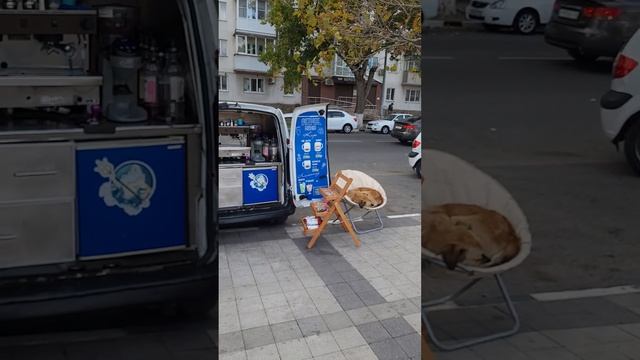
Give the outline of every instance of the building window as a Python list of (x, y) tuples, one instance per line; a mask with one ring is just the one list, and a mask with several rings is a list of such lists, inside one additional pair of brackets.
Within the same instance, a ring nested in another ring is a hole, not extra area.
[(268, 12), (268, 0), (238, 0), (238, 15), (240, 18), (255, 19), (262, 20), (266, 20)]
[(408, 102), (420, 102), (420, 89), (407, 89), (405, 93), (405, 101)]
[(219, 56), (225, 57), (228, 56), (227, 49), (227, 40), (225, 39), (220, 39), (219, 42)]
[(389, 101), (393, 101), (395, 96), (395, 88), (387, 88), (386, 91), (386, 95), (385, 99)]
[(414, 72), (419, 72), (420, 66), (420, 64), (419, 59), (413, 58), (409, 58), (405, 60), (405, 71)]
[(227, 74), (221, 74), (223, 75), (218, 75), (217, 80), (218, 87), (219, 91), (228, 91), (228, 79)]
[(340, 57), (336, 56), (334, 74), (336, 76), (350, 77), (354, 77), (353, 74), (347, 65)]
[(256, 38), (254, 37), (246, 37), (246, 54), (252, 55), (256, 55), (257, 54), (257, 50)]
[(263, 53), (268, 47), (272, 47), (275, 43), (274, 39), (249, 36), (241, 35), (237, 35), (237, 41), (238, 47), (237, 51), (239, 54), (252, 55), (259, 55)]
[(226, 21), (227, 19), (227, 2), (223, 1), (220, 1), (219, 4), (219, 20)]
[(286, 90), (285, 88), (284, 92), (284, 96), (293, 96), (294, 94), (294, 90), (292, 89), (290, 90)]
[(236, 37), (237, 43), (237, 53), (242, 53), (240, 54), (246, 53), (247, 49), (246, 44), (246, 37), (244, 36), (238, 36)]
[(264, 79), (262, 78), (244, 78), (243, 89), (244, 92), (255, 93), (264, 93)]

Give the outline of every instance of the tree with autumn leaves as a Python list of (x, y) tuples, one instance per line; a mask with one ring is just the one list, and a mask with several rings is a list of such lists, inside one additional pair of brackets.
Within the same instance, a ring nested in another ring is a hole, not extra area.
[(391, 56), (398, 57), (404, 54), (411, 55), (421, 54), (421, 6), (419, 0), (271, 0), (267, 22), (276, 28), (277, 40), (274, 46), (266, 50), (261, 56), (261, 60), (270, 66), (270, 75), (283, 75), (285, 91), (290, 91), (300, 86), (303, 77), (311, 77), (314, 73), (322, 77), (325, 67), (331, 63), (336, 55), (345, 62), (355, 77), (356, 91), (356, 116), (361, 127), (367, 97), (372, 87), (377, 65), (370, 66), (369, 58), (386, 50)]

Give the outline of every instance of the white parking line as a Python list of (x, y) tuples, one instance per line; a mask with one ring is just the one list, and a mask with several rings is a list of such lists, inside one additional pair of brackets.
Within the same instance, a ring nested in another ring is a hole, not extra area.
[(526, 56), (502, 56), (497, 58), (499, 59), (497, 60), (521, 60), (542, 61), (572, 61), (573, 59), (569, 57), (546, 57)]
[(418, 217), (422, 215), (419, 213), (413, 213), (411, 214), (393, 215), (386, 216), (388, 217), (386, 218), (393, 219), (403, 218), (412, 217)]
[(359, 143), (364, 142), (361, 140), (329, 140), (330, 143)]
[(531, 294), (531, 297), (539, 301), (555, 301), (599, 297), (629, 294), (640, 293), (640, 286), (629, 285), (627, 286), (621, 286), (606, 288), (599, 288), (553, 292)]

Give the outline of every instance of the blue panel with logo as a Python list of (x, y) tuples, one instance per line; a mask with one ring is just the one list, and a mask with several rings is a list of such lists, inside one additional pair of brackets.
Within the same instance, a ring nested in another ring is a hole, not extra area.
[(295, 181), (297, 185), (297, 193), (304, 196), (307, 200), (315, 200), (323, 198), (318, 191), (322, 188), (326, 188), (330, 185), (328, 156), (326, 143), (327, 141), (327, 122), (325, 117), (319, 115), (315, 112), (311, 111), (299, 115), (296, 124), (296, 133), (294, 146), (296, 151), (296, 176)]
[(128, 146), (118, 146), (117, 142), (109, 144), (97, 144), (80, 147), (77, 152), (77, 183), (79, 243), (79, 257), (102, 256), (159, 249), (186, 245), (186, 200), (185, 151), (183, 142), (172, 142), (162, 143), (157, 141), (148, 145)]
[(249, 168), (243, 170), (243, 204), (246, 205), (275, 202), (279, 201), (279, 196), (278, 167), (267, 167), (265, 168)]

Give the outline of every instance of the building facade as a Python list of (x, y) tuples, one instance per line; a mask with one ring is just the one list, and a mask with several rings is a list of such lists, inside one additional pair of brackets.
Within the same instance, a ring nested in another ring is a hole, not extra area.
[(219, 95), (221, 101), (237, 101), (255, 103), (275, 106), (287, 111), (301, 103), (301, 95), (299, 91), (287, 94), (283, 91), (283, 79), (279, 77), (272, 78), (268, 76), (268, 66), (259, 60), (259, 55), (276, 40), (275, 28), (267, 24), (262, 24), (269, 10), (268, 5), (268, 0), (219, 0), (219, 66), (218, 85), (220, 90)]
[[(385, 68), (385, 53), (375, 55), (370, 61), (370, 66), (375, 65), (379, 68), (375, 74), (373, 86), (367, 98), (365, 114), (367, 118), (377, 117), (386, 113), (389, 105), (393, 103), (393, 112), (419, 113), (421, 109), (421, 76), (419, 68), (420, 64), (418, 57), (403, 56), (398, 59), (394, 59), (388, 54)], [(322, 78), (314, 77), (310, 80), (304, 79), (302, 85), (302, 103), (305, 104), (335, 100), (335, 103), (353, 111), (355, 102), (356, 91), (355, 80), (353, 74), (341, 58), (336, 57), (330, 66), (327, 66)]]
[[(263, 23), (269, 11), (269, 0), (219, 0), (219, 71), (218, 82), (220, 100), (248, 102), (276, 106), (288, 113), (297, 105), (328, 101), (352, 111), (355, 109), (356, 88), (353, 74), (343, 61), (337, 57), (327, 66), (322, 78), (315, 76), (310, 79), (304, 78), (300, 88), (292, 93), (285, 93), (281, 77), (268, 77), (268, 66), (259, 60), (259, 55), (277, 39), (274, 27)], [(419, 58), (405, 57), (393, 59), (388, 55), (385, 68), (385, 54), (378, 54), (370, 59), (370, 65), (378, 65), (373, 86), (366, 102), (366, 113), (368, 118), (375, 117), (385, 112), (392, 102), (394, 112), (405, 112), (418, 113), (421, 109), (421, 99), (419, 64)]]

